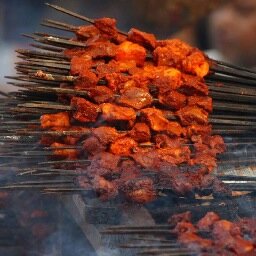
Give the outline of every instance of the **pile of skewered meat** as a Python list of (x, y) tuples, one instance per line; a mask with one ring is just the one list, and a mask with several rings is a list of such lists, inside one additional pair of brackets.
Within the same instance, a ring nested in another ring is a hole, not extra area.
[[(41, 116), (41, 128), (46, 131), (73, 131), (77, 134), (63, 136), (45, 135), (41, 136), (41, 144), (52, 148), (54, 158), (71, 160), (82, 159), (88, 159), (89, 165), (77, 171), (81, 174), (77, 179), (79, 186), (86, 189), (94, 188), (101, 199), (106, 200), (114, 198), (119, 194), (127, 199), (139, 203), (150, 202), (156, 198), (158, 189), (168, 189), (181, 196), (185, 196), (197, 193), (201, 194), (230, 195), (230, 190), (214, 176), (213, 171), (216, 166), (216, 155), (225, 151), (225, 145), (221, 136), (211, 136), (211, 126), (208, 117), (212, 110), (212, 99), (208, 94), (208, 88), (203, 79), (209, 72), (209, 63), (202, 52), (177, 39), (167, 40), (157, 40), (153, 34), (146, 33), (133, 28), (125, 35), (116, 29), (116, 20), (109, 18), (102, 18), (94, 20), (94, 25), (80, 26), (71, 42), (77, 42), (78, 47), (73, 47), (65, 50), (64, 54), (70, 58), (70, 73), (73, 84), (63, 82), (59, 84), (60, 88), (74, 89), (84, 96), (64, 95), (59, 95), (58, 101), (66, 105), (63, 112), (45, 114)], [(54, 80), (52, 76), (38, 69), (33, 75), (38, 79)], [(86, 44), (87, 48), (78, 48), (80, 43)]]
[(242, 218), (239, 220), (234, 222), (223, 219), (221, 219), (219, 215), (213, 212), (209, 212), (194, 225), (192, 224), (191, 217), (191, 212), (184, 212), (186, 213), (177, 214), (170, 217), (168, 221), (171, 225), (175, 225), (174, 230), (178, 237), (178, 241), (192, 251), (196, 251), (200, 255), (233, 255), (231, 256), (240, 255), (256, 255), (256, 219), (250, 218)]

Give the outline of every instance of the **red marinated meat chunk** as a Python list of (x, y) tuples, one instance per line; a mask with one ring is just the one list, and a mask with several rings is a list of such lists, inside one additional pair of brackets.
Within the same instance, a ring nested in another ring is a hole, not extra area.
[(209, 112), (212, 112), (213, 108), (212, 102), (212, 98), (205, 96), (192, 96), (188, 97), (188, 105), (195, 106), (196, 106), (200, 107)]
[(164, 93), (160, 93), (158, 97), (160, 103), (171, 108), (175, 110), (177, 110), (181, 108), (185, 107), (186, 103), (186, 96), (174, 90), (170, 90), (170, 91)]
[(113, 43), (112, 43), (109, 41), (102, 41), (98, 42), (91, 42), (86, 48), (84, 52), (92, 57), (92, 59), (109, 57), (111, 58), (115, 57), (117, 48), (118, 46)]
[(161, 67), (163, 68), (159, 67), (157, 71), (155, 67), (149, 67), (144, 69), (145, 71), (146, 69), (147, 75), (151, 75), (152, 84), (156, 86), (158, 89), (160, 94), (163, 94), (171, 90), (175, 90), (179, 88), (182, 84), (181, 76), (181, 72), (178, 69), (172, 68)]
[(149, 47), (150, 49), (154, 49), (156, 45), (156, 39), (154, 35), (154, 34), (144, 32), (134, 28), (132, 28), (128, 33), (128, 40), (132, 41), (133, 42), (141, 45), (145, 47)]
[(136, 62), (137, 66), (143, 66), (146, 58), (146, 52), (145, 48), (139, 45), (128, 41), (124, 41), (124, 42), (120, 44), (117, 48), (115, 58), (118, 61), (129, 61), (133, 60)]
[(189, 73), (202, 77), (206, 76), (209, 72), (209, 64), (204, 55), (201, 51), (197, 49), (193, 49), (193, 52), (188, 55), (182, 62), (182, 67), (185, 72)]
[(113, 101), (114, 99), (114, 94), (112, 90), (105, 86), (95, 86), (86, 89), (87, 95), (95, 102), (99, 104)]
[(66, 112), (59, 112), (61, 113), (51, 114), (45, 114), (40, 117), (41, 127), (44, 129), (54, 127), (69, 127), (70, 125), (70, 118), (68, 113)]
[(94, 25), (82, 25), (84, 26), (79, 26), (76, 32), (76, 37), (77, 35), (78, 40), (86, 40), (90, 38), (94, 38), (99, 35), (100, 32), (99, 31)]
[(114, 154), (124, 156), (128, 156), (132, 154), (134, 148), (136, 148), (138, 144), (137, 143), (135, 140), (129, 137), (123, 137), (125, 138), (120, 138), (113, 142), (110, 146), (110, 152)]
[(184, 74), (182, 74), (182, 80), (181, 85), (179, 89), (180, 90), (185, 94), (188, 95), (208, 95), (209, 91), (208, 87), (203, 81), (203, 80), (198, 77), (190, 75)]
[(140, 111), (143, 117), (149, 125), (152, 130), (159, 132), (164, 131), (171, 135), (179, 136), (184, 132), (182, 127), (176, 122), (171, 122), (167, 120), (164, 116), (162, 111), (158, 109), (152, 108), (147, 108)]
[(218, 153), (222, 153), (226, 151), (226, 146), (224, 141), (222, 137), (218, 135), (215, 135), (210, 137), (209, 145), (212, 150), (214, 150), (214, 152)]
[(182, 222), (178, 222), (174, 230), (179, 234), (186, 233), (196, 233), (197, 231), (196, 227), (191, 223), (186, 221), (184, 222), (183, 220)]
[(178, 39), (172, 39), (170, 40), (165, 40), (163, 41), (158, 43), (158, 45), (154, 51), (153, 54), (158, 66), (167, 66), (176, 67), (180, 69), (182, 68), (182, 62), (189, 54), (192, 50), (192, 47)]
[(97, 84), (99, 80), (96, 74), (93, 72), (87, 69), (81, 71), (78, 78), (74, 81), (75, 89), (76, 90), (87, 90), (88, 88), (95, 87)]
[(73, 118), (81, 122), (95, 122), (97, 119), (99, 111), (99, 107), (91, 102), (84, 99), (85, 98), (73, 97), (71, 101), (71, 105), (73, 112)]
[(110, 74), (106, 74), (105, 78), (108, 84), (108, 87), (112, 89), (113, 91), (118, 92), (119, 90), (124, 88), (126, 82), (131, 78), (121, 73), (108, 73)]
[(187, 127), (187, 136), (190, 137), (191, 137), (196, 135), (201, 136), (199, 135), (204, 136), (211, 134), (212, 128), (212, 126), (210, 125), (203, 125), (193, 124)]
[(146, 142), (150, 141), (151, 135), (149, 127), (144, 123), (136, 123), (133, 128), (129, 133), (129, 134), (135, 141), (140, 142)]
[(94, 22), (95, 27), (105, 36), (106, 36), (110, 39), (116, 39), (118, 35), (118, 32), (116, 26), (116, 20), (112, 18), (108, 18), (104, 17), (104, 18), (95, 19)]
[(84, 70), (91, 68), (93, 62), (91, 56), (86, 54), (84, 54), (80, 56), (76, 56), (72, 57), (70, 65), (70, 71), (71, 75), (78, 75), (82, 74)]
[(154, 140), (157, 148), (163, 148), (167, 147), (171, 148), (180, 147), (181, 145), (186, 143), (186, 140), (178, 137), (171, 137), (165, 134), (158, 134), (154, 136)]
[(188, 126), (192, 124), (208, 124), (208, 111), (207, 113), (204, 109), (196, 107), (197, 106), (187, 106), (176, 112), (180, 120), (182, 125)]
[(220, 220), (216, 222), (215, 222), (213, 226), (213, 237), (215, 240), (216, 245), (221, 248), (227, 248), (234, 252), (238, 255), (244, 255), (253, 251), (254, 247), (253, 242), (244, 239), (238, 234), (234, 236), (233, 236), (231, 232), (234, 228), (235, 224), (229, 221), (225, 220)]
[(107, 145), (115, 141), (119, 138), (125, 135), (120, 133), (114, 128), (113, 127), (101, 126), (102, 127), (94, 128), (92, 131), (93, 135), (99, 139), (100, 143), (104, 144), (102, 145)]
[(136, 112), (131, 108), (124, 107), (118, 106), (114, 104), (109, 103), (105, 103), (101, 105), (102, 114), (102, 118), (105, 120), (110, 122), (115, 121), (126, 121), (131, 127), (134, 123), (136, 118)]
[(156, 149), (157, 152), (161, 161), (163, 161), (172, 165), (177, 165), (186, 162), (190, 159), (190, 150), (188, 146), (181, 146), (183, 147), (169, 148), (164, 148)]
[(152, 105), (151, 104), (153, 100), (152, 96), (148, 92), (141, 88), (133, 87), (132, 87), (122, 90), (122, 94), (121, 95), (118, 99), (118, 103), (121, 105), (128, 107), (131, 107), (137, 110), (144, 108), (150, 105)]

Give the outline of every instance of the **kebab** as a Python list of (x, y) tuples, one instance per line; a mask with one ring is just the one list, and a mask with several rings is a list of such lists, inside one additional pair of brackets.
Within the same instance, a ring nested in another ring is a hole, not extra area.
[[(42, 128), (49, 132), (75, 132), (88, 135), (88, 129), (92, 125), (95, 130), (102, 125), (107, 126), (104, 132), (114, 127), (118, 130), (118, 135), (115, 139), (110, 136), (108, 143), (101, 141), (99, 135), (94, 134), (83, 142), (82, 154), (75, 149), (63, 149), (71, 145), (77, 145), (82, 136), (62, 138), (60, 142), (55, 137), (41, 138), (53, 148), (53, 156), (75, 160), (81, 157), (86, 152), (90, 158), (103, 152), (130, 158), (135, 165), (156, 170), (160, 168), (161, 162), (165, 162), (163, 170), (185, 162), (192, 166), (198, 164), (206, 165), (207, 169), (198, 167), (198, 175), (205, 175), (216, 166), (216, 154), (224, 151), (224, 145), (220, 138), (216, 148), (210, 141), (215, 139), (210, 136), (211, 128), (208, 124), (208, 115), (211, 111), (212, 107), (211, 99), (208, 95), (208, 88), (204, 81), (204, 77), (213, 65), (201, 52), (178, 40), (169, 40), (157, 41), (153, 35), (132, 29), (127, 36), (115, 29), (115, 20), (107, 18), (92, 21), (94, 26), (83, 26), (76, 30), (77, 38), (72, 40), (37, 33), (33, 38), (37, 41), (52, 45), (57, 45), (66, 48), (65, 52), (44, 54), (37, 51), (18, 51), (26, 57), (27, 63), (19, 63), (17, 68), (26, 75), (15, 79), (36, 82), (35, 89), (40, 91), (39, 84), (43, 83), (48, 86), (40, 89), (47, 92), (51, 91), (50, 85), (58, 86), (51, 92), (61, 92), (60, 102), (65, 102), (71, 105), (54, 105), (38, 101), (39, 104), (30, 103), (20, 104), (19, 107), (31, 108), (36, 111), (41, 108), (68, 110), (71, 114), (66, 112), (54, 114), (49, 113), (41, 116)], [(190, 158), (190, 149), (186, 146), (176, 145), (176, 148), (170, 147), (175, 136), (193, 145), (196, 157)], [(177, 174), (177, 180), (190, 180), (186, 174), (179, 174), (175, 168), (172, 174), (166, 175), (166, 171), (160, 171), (160, 179), (166, 181)], [(102, 186), (108, 189), (113, 179), (106, 180), (104, 176), (92, 177), (95, 187)], [(149, 140), (151, 148), (141, 149), (139, 142), (141, 134), (136, 135), (141, 128), (144, 128), (145, 142)], [(243, 70), (247, 76), (249, 85), (253, 83), (254, 73)], [(173, 111), (171, 118), (176, 120), (169, 121), (164, 114), (167, 109)], [(41, 68), (47, 71), (53, 68), (62, 75), (48, 74), (42, 71)], [(147, 184), (151, 187), (152, 182), (146, 178), (142, 181), (138, 180), (138, 184)], [(229, 110), (237, 109), (236, 106), (226, 104), (225, 107)], [(168, 137), (162, 142), (159, 138), (162, 134)], [(45, 61), (39, 61), (34, 57), (40, 55)], [(197, 183), (193, 188), (187, 189), (185, 194), (195, 187), (201, 186)], [(136, 183), (132, 183), (126, 187), (136, 187)], [(72, 76), (65, 75), (69, 68)], [(74, 122), (79, 122), (79, 126), (73, 127)], [(47, 50), (57, 50), (48, 46)], [(56, 125), (55, 121), (56, 117), (60, 118)], [(252, 107), (245, 111), (254, 111)], [(40, 70), (35, 72), (35, 65)], [(240, 70), (236, 75), (241, 76)], [(65, 27), (59, 23), (58, 27)], [(192, 180), (199, 177), (195, 175)], [(117, 186), (114, 181), (113, 187)]]
[[(108, 228), (101, 233), (106, 234), (114, 235), (119, 234), (133, 234), (133, 237), (137, 235), (152, 235), (156, 238), (146, 238), (146, 237), (134, 239), (134, 243), (120, 245), (120, 247), (127, 248), (141, 249), (138, 253), (138, 255), (174, 255), (182, 253), (197, 255), (253, 255), (255, 252), (255, 218), (250, 217), (239, 218), (238, 220), (230, 221), (220, 217), (220, 215), (212, 211), (208, 211), (205, 215), (196, 222), (191, 220), (195, 218), (190, 211), (180, 213), (174, 214), (168, 219), (168, 224), (155, 225), (151, 226), (115, 226)], [(137, 242), (141, 239), (143, 243)]]

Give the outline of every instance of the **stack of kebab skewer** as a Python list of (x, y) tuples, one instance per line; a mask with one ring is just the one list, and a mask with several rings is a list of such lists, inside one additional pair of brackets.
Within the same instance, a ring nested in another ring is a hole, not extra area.
[[(8, 128), (3, 131), (15, 132), (21, 137), (39, 135), (41, 145), (46, 147), (52, 160), (44, 170), (50, 175), (59, 174), (76, 175), (75, 182), (82, 190), (95, 190), (101, 200), (109, 200), (120, 196), (137, 203), (146, 203), (156, 199), (159, 190), (169, 190), (180, 196), (202, 195), (231, 196), (231, 190), (215, 176), (214, 170), (217, 165), (217, 154), (225, 154), (226, 146), (223, 139), (220, 135), (233, 134), (237, 135), (233, 142), (237, 145), (247, 143), (246, 135), (251, 134), (255, 131), (254, 103), (255, 95), (256, 74), (252, 71), (208, 59), (201, 51), (177, 39), (157, 40), (153, 35), (133, 28), (127, 34), (117, 30), (115, 19), (105, 18), (92, 20), (57, 6), (49, 5), (57, 10), (87, 21), (93, 25), (76, 27), (58, 21), (48, 20), (43, 25), (73, 32), (77, 35), (72, 39), (39, 33), (29, 36), (41, 44), (32, 45), (43, 50), (16, 50), (24, 61), (17, 63), (18, 76), (9, 77), (20, 82), (11, 83), (23, 89), (13, 94), (6, 106), (14, 106), (10, 110), (14, 117), (18, 116), (24, 120), (19, 122), (7, 121)], [(62, 189), (58, 188), (43, 189), (48, 192), (77, 191), (72, 187), (66, 186)], [(33, 173), (43, 171), (36, 164)], [(35, 153), (37, 157), (46, 152), (42, 150)], [(31, 169), (22, 173), (32, 174)], [(16, 126), (24, 125), (25, 129), (20, 129)], [(17, 184), (7, 188), (19, 188)], [(28, 182), (19, 187), (30, 186)], [(17, 136), (10, 139), (16, 140)], [(69, 180), (67, 184), (74, 182)]]
[(105, 234), (116, 235), (124, 234), (128, 236), (132, 235), (129, 242), (124, 244), (119, 245), (121, 248), (132, 249), (137, 252), (136, 255), (163, 255), (167, 256), (182, 255), (229, 255), (233, 256), (248, 255), (254, 255), (256, 251), (255, 239), (256, 233), (255, 227), (256, 221), (255, 217), (237, 217), (232, 220), (228, 220), (219, 213), (212, 211), (208, 211), (200, 217), (190, 211), (174, 214), (168, 219), (168, 224), (164, 224), (151, 226), (112, 226), (101, 233)]

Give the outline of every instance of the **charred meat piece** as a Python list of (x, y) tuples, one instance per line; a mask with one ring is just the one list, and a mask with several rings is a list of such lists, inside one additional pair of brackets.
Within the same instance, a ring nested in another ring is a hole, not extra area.
[(107, 121), (109, 122), (118, 121), (126, 122), (131, 126), (133, 125), (136, 119), (136, 112), (131, 108), (123, 107), (113, 104), (109, 103), (105, 103), (101, 105), (102, 114), (102, 118)]
[(213, 183), (213, 196), (217, 198), (221, 198), (230, 197), (232, 196), (232, 192), (229, 186), (223, 182), (217, 179), (215, 179)]
[(71, 105), (73, 112), (73, 118), (81, 122), (95, 122), (97, 119), (99, 111), (99, 107), (98, 106), (83, 98), (77, 97), (73, 97), (71, 101)]
[(114, 171), (118, 169), (118, 165), (120, 160), (120, 156), (112, 154), (108, 152), (102, 152), (95, 155), (91, 158), (91, 167), (92, 165), (95, 167), (108, 169)]
[(59, 112), (61, 113), (51, 114), (45, 114), (40, 117), (41, 126), (44, 130), (45, 129), (53, 127), (69, 127), (70, 125), (70, 118), (68, 113), (66, 112)]
[(197, 106), (187, 106), (176, 112), (176, 113), (180, 120), (182, 125), (190, 125), (195, 123), (196, 124), (201, 124), (205, 125), (208, 124), (208, 111), (207, 113), (204, 109), (196, 107)]
[(168, 222), (169, 224), (177, 226), (176, 225), (180, 222), (191, 222), (192, 215), (190, 211), (185, 211), (187, 212), (175, 214), (170, 217), (169, 216)]
[(156, 150), (151, 150), (153, 149), (147, 150), (138, 149), (137, 148), (136, 153), (132, 154), (131, 156), (134, 160), (136, 162), (144, 168), (152, 170), (157, 170), (159, 169), (161, 164), (161, 160), (158, 153), (157, 154)]
[(180, 170), (175, 166), (170, 166), (170, 164), (162, 164), (161, 167), (159, 175), (159, 185), (163, 187), (164, 188), (168, 188), (170, 189), (178, 195), (183, 196), (190, 196), (194, 194), (195, 190), (195, 186), (193, 183), (193, 178)]
[(84, 176), (79, 176), (75, 178), (75, 183), (81, 188), (82, 188), (86, 190), (92, 189), (92, 186), (90, 181), (88, 177)]
[(215, 240), (216, 245), (221, 248), (227, 248), (232, 251), (233, 251), (238, 255), (243, 255), (247, 253), (249, 253), (253, 251), (254, 247), (252, 242), (244, 239), (238, 234), (234, 236), (233, 236), (231, 232), (235, 225), (231, 222), (226, 220), (220, 220), (216, 222), (215, 222), (213, 226), (213, 237)]
[(132, 41), (133, 42), (141, 45), (145, 47), (149, 47), (150, 49), (154, 49), (156, 45), (156, 39), (154, 35), (149, 33), (146, 33), (137, 29), (133, 28), (128, 32), (128, 40)]
[(93, 136), (90, 136), (90, 137), (85, 140), (84, 139), (83, 145), (83, 149), (88, 153), (91, 155), (94, 155), (101, 152), (104, 152), (106, 149), (107, 148), (106, 145), (102, 144), (97, 137)]
[(140, 142), (146, 142), (150, 141), (151, 136), (150, 129), (145, 123), (136, 123), (132, 129), (129, 133), (129, 134), (135, 141)]
[(118, 177), (120, 173), (120, 169), (118, 166), (120, 160), (120, 156), (111, 154), (112, 153), (104, 152), (100, 152), (91, 157), (91, 164), (87, 167), (86, 172), (89, 177), (94, 178), (96, 174), (97, 175), (101, 176), (109, 180), (111, 179), (111, 180), (115, 179), (118, 174)]
[(111, 182), (107, 180), (103, 177), (99, 176), (97, 176), (97, 174), (93, 180), (93, 186), (96, 192), (101, 200), (104, 201), (110, 200), (114, 198), (118, 195), (118, 190), (117, 186), (113, 181)]
[(118, 103), (119, 104), (124, 106), (133, 108), (137, 110), (144, 108), (150, 105), (151, 105), (153, 99), (151, 95), (146, 91), (144, 89), (135, 87), (131, 87), (131, 88), (124, 89), (121, 94), (117, 101)]
[(216, 221), (219, 221), (220, 219), (219, 215), (215, 214), (217, 213), (211, 212), (207, 212), (207, 214), (202, 218), (198, 221), (197, 226), (200, 230), (210, 230)]
[(254, 241), (256, 241), (256, 219), (254, 218), (245, 218), (241, 219), (236, 223), (239, 227), (241, 231), (242, 232), (248, 235), (253, 238)]
[(146, 58), (146, 49), (138, 44), (127, 41), (126, 41), (118, 45), (116, 52), (115, 59), (118, 61), (126, 61), (135, 60), (137, 66), (143, 66)]
[(188, 146), (181, 146), (183, 147), (164, 148), (156, 149), (157, 152), (162, 162), (163, 161), (169, 163), (172, 165), (179, 165), (179, 164), (187, 162), (190, 158), (190, 150)]
[(126, 198), (131, 201), (142, 204), (150, 202), (156, 199), (156, 192), (153, 185), (153, 181), (149, 178), (141, 178), (139, 179), (129, 180), (122, 185), (121, 190)]
[(119, 181), (121, 182), (121, 186), (123, 182), (130, 180), (135, 179), (139, 177), (141, 173), (140, 170), (141, 168), (137, 166), (136, 162), (135, 162), (132, 160), (125, 160), (121, 162), (120, 167), (120, 171), (121, 173)]

